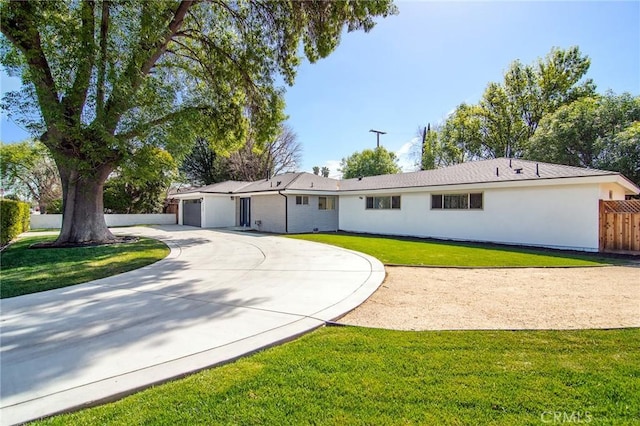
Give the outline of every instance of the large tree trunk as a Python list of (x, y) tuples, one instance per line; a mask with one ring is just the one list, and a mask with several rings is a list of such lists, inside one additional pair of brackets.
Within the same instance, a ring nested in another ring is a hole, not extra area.
[(54, 245), (67, 245), (89, 243), (109, 243), (117, 240), (107, 227), (104, 216), (103, 199), (103, 186), (108, 176), (113, 170), (113, 166), (109, 164), (98, 166), (93, 173), (79, 172), (76, 168), (59, 165), (60, 174), (63, 190), (63, 219), (61, 232)]

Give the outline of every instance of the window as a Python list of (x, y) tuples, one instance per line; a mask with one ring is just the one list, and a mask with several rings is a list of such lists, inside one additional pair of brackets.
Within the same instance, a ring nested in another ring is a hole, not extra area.
[(335, 197), (331, 196), (326, 197), (320, 196), (322, 197), (318, 197), (318, 209), (321, 210), (335, 210)]
[(383, 196), (379, 197), (367, 196), (366, 199), (366, 209), (401, 209), (401, 196)]
[(444, 207), (446, 209), (468, 209), (468, 194), (452, 194), (448, 195), (443, 195)]
[(307, 205), (309, 204), (309, 200), (308, 196), (296, 196), (296, 205)]
[(481, 193), (473, 193), (469, 194), (469, 208), (472, 209), (482, 209), (483, 207), (483, 194)]
[(478, 210), (483, 208), (483, 193), (467, 193), (463, 194), (431, 194), (431, 209), (447, 209), (464, 210), (471, 209)]

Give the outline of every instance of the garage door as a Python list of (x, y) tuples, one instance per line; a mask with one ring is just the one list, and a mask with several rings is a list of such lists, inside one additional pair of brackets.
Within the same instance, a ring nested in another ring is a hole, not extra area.
[(201, 202), (200, 198), (195, 200), (183, 200), (183, 224), (192, 226), (201, 227)]

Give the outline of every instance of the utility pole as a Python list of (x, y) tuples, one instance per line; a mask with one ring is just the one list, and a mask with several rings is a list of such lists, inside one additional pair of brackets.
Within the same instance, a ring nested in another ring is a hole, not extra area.
[(375, 130), (372, 129), (368, 132), (376, 133), (377, 135), (377, 147), (381, 146), (380, 145), (380, 134), (385, 134), (387, 133), (383, 131)]

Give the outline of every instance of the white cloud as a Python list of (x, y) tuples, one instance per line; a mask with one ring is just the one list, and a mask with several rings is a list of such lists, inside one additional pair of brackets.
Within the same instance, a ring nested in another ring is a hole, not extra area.
[(417, 170), (416, 161), (416, 150), (420, 143), (420, 137), (413, 137), (410, 141), (403, 144), (395, 153), (398, 158), (398, 164), (403, 172), (409, 172)]
[(339, 160), (329, 160), (324, 163), (324, 166), (329, 168), (330, 172), (329, 177), (335, 179), (340, 179), (342, 178), (342, 174), (339, 170), (341, 161)]

